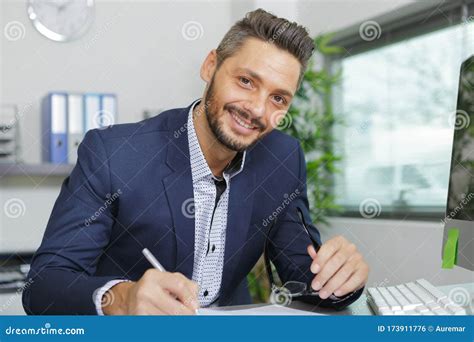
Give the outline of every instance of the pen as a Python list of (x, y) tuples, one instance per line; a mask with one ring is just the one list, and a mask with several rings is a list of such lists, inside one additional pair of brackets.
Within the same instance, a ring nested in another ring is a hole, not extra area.
[[(165, 272), (166, 271), (165, 269), (152, 253), (146, 248), (145, 247), (142, 251), (142, 252), (145, 257), (153, 267), (161, 272)], [(195, 312), (197, 316), (199, 313), (199, 309), (196, 309)]]
[(152, 266), (162, 272), (166, 272), (164, 268), (151, 252), (146, 248), (145, 247), (142, 251), (143, 254), (148, 261), (149, 261)]

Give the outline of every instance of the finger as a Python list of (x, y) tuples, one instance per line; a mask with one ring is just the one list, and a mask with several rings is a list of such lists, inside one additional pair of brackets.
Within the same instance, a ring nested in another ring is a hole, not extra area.
[(322, 244), (316, 256), (316, 257), (313, 261), (313, 263), (311, 271), (316, 271), (312, 273), (317, 273), (317, 270), (317, 269), (322, 270), (329, 259), (336, 253), (341, 249), (342, 245), (346, 240), (341, 236), (337, 236)]
[(194, 311), (199, 308), (199, 306), (197, 298), (197, 294), (191, 289), (192, 287), (188, 284), (189, 280), (183, 276), (178, 275), (170, 273), (164, 272), (163, 274), (167, 273), (168, 276), (162, 277), (160, 284), (164, 290), (165, 289), (175, 296), (186, 306), (191, 310)]
[(154, 305), (158, 305), (154, 299), (157, 297), (155, 289), (161, 288), (171, 294), (171, 297), (176, 297), (184, 305), (194, 312), (200, 307), (197, 298), (197, 294), (195, 291), (195, 285), (191, 284), (194, 283), (188, 279), (183, 275), (179, 273), (162, 272), (155, 269), (151, 269), (146, 271), (144, 278), (149, 279), (152, 283), (152, 285), (158, 285), (151, 288), (154, 290), (150, 291), (149, 285), (144, 293), (144, 295), (152, 301)]
[(157, 298), (158, 308), (168, 315), (195, 315), (195, 310), (190, 308), (182, 303), (182, 302), (171, 295), (166, 291), (162, 289), (161, 290)]
[(197, 301), (198, 295), (199, 287), (197, 283), (189, 279), (181, 273), (177, 272), (176, 273), (172, 273), (175, 275), (183, 281), (186, 285), (191, 293), (195, 295), (187, 299), (189, 300), (187, 301), (194, 300), (192, 299), (196, 300), (196, 305), (197, 305), (196, 309), (199, 308), (199, 302)]
[(357, 260), (351, 260), (343, 265), (327, 282), (324, 286), (319, 292), (319, 296), (322, 300), (327, 298), (344, 284), (352, 275), (356, 271), (357, 265)]
[(340, 251), (331, 257), (321, 269), (312, 282), (312, 288), (316, 291), (320, 290), (335, 273), (345, 264), (348, 259), (348, 256), (344, 252)]
[(307, 248), (308, 253), (312, 259), (315, 259), (317, 255), (316, 251), (313, 245), (309, 245)]
[(367, 280), (368, 269), (366, 270), (367, 267), (365, 265), (358, 268), (346, 282), (333, 293), (339, 297), (343, 296), (349, 293), (357, 290), (363, 287)]

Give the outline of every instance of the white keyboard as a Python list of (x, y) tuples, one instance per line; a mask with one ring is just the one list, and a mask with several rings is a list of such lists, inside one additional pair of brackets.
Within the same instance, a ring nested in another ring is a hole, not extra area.
[(396, 286), (368, 288), (367, 301), (377, 315), (466, 315), (466, 310), (462, 307), (455, 303), (446, 295), (425, 279), (419, 279), (414, 282), (407, 283)]

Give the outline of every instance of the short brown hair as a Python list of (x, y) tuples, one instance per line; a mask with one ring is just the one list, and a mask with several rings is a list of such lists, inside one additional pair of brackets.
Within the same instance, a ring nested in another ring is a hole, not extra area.
[(298, 59), (301, 65), (301, 69), (298, 82), (299, 85), (314, 50), (314, 42), (304, 27), (294, 22), (291, 22), (284, 18), (280, 18), (260, 8), (251, 12), (248, 12), (244, 18), (236, 22), (224, 36), (217, 49), (217, 68), (221, 65), (225, 59), (233, 55), (242, 46), (246, 39), (252, 37), (275, 44), (278, 47), (290, 53)]

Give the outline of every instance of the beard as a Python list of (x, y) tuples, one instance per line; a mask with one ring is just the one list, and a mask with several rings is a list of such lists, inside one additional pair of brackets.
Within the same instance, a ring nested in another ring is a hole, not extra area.
[[(218, 141), (224, 146), (230, 150), (238, 152), (242, 152), (263, 138), (269, 132), (258, 137), (250, 142), (246, 142), (236, 139), (229, 134), (226, 133), (223, 128), (224, 124), (220, 119), (218, 113), (218, 105), (215, 99), (215, 82), (215, 78), (213, 75), (208, 90), (204, 99), (204, 107), (207, 121), (212, 132)], [(257, 119), (251, 119), (252, 117), (249, 113), (231, 104), (224, 105), (224, 110), (237, 113), (246, 120), (250, 120), (255, 127), (261, 132), (265, 131), (266, 126)]]

